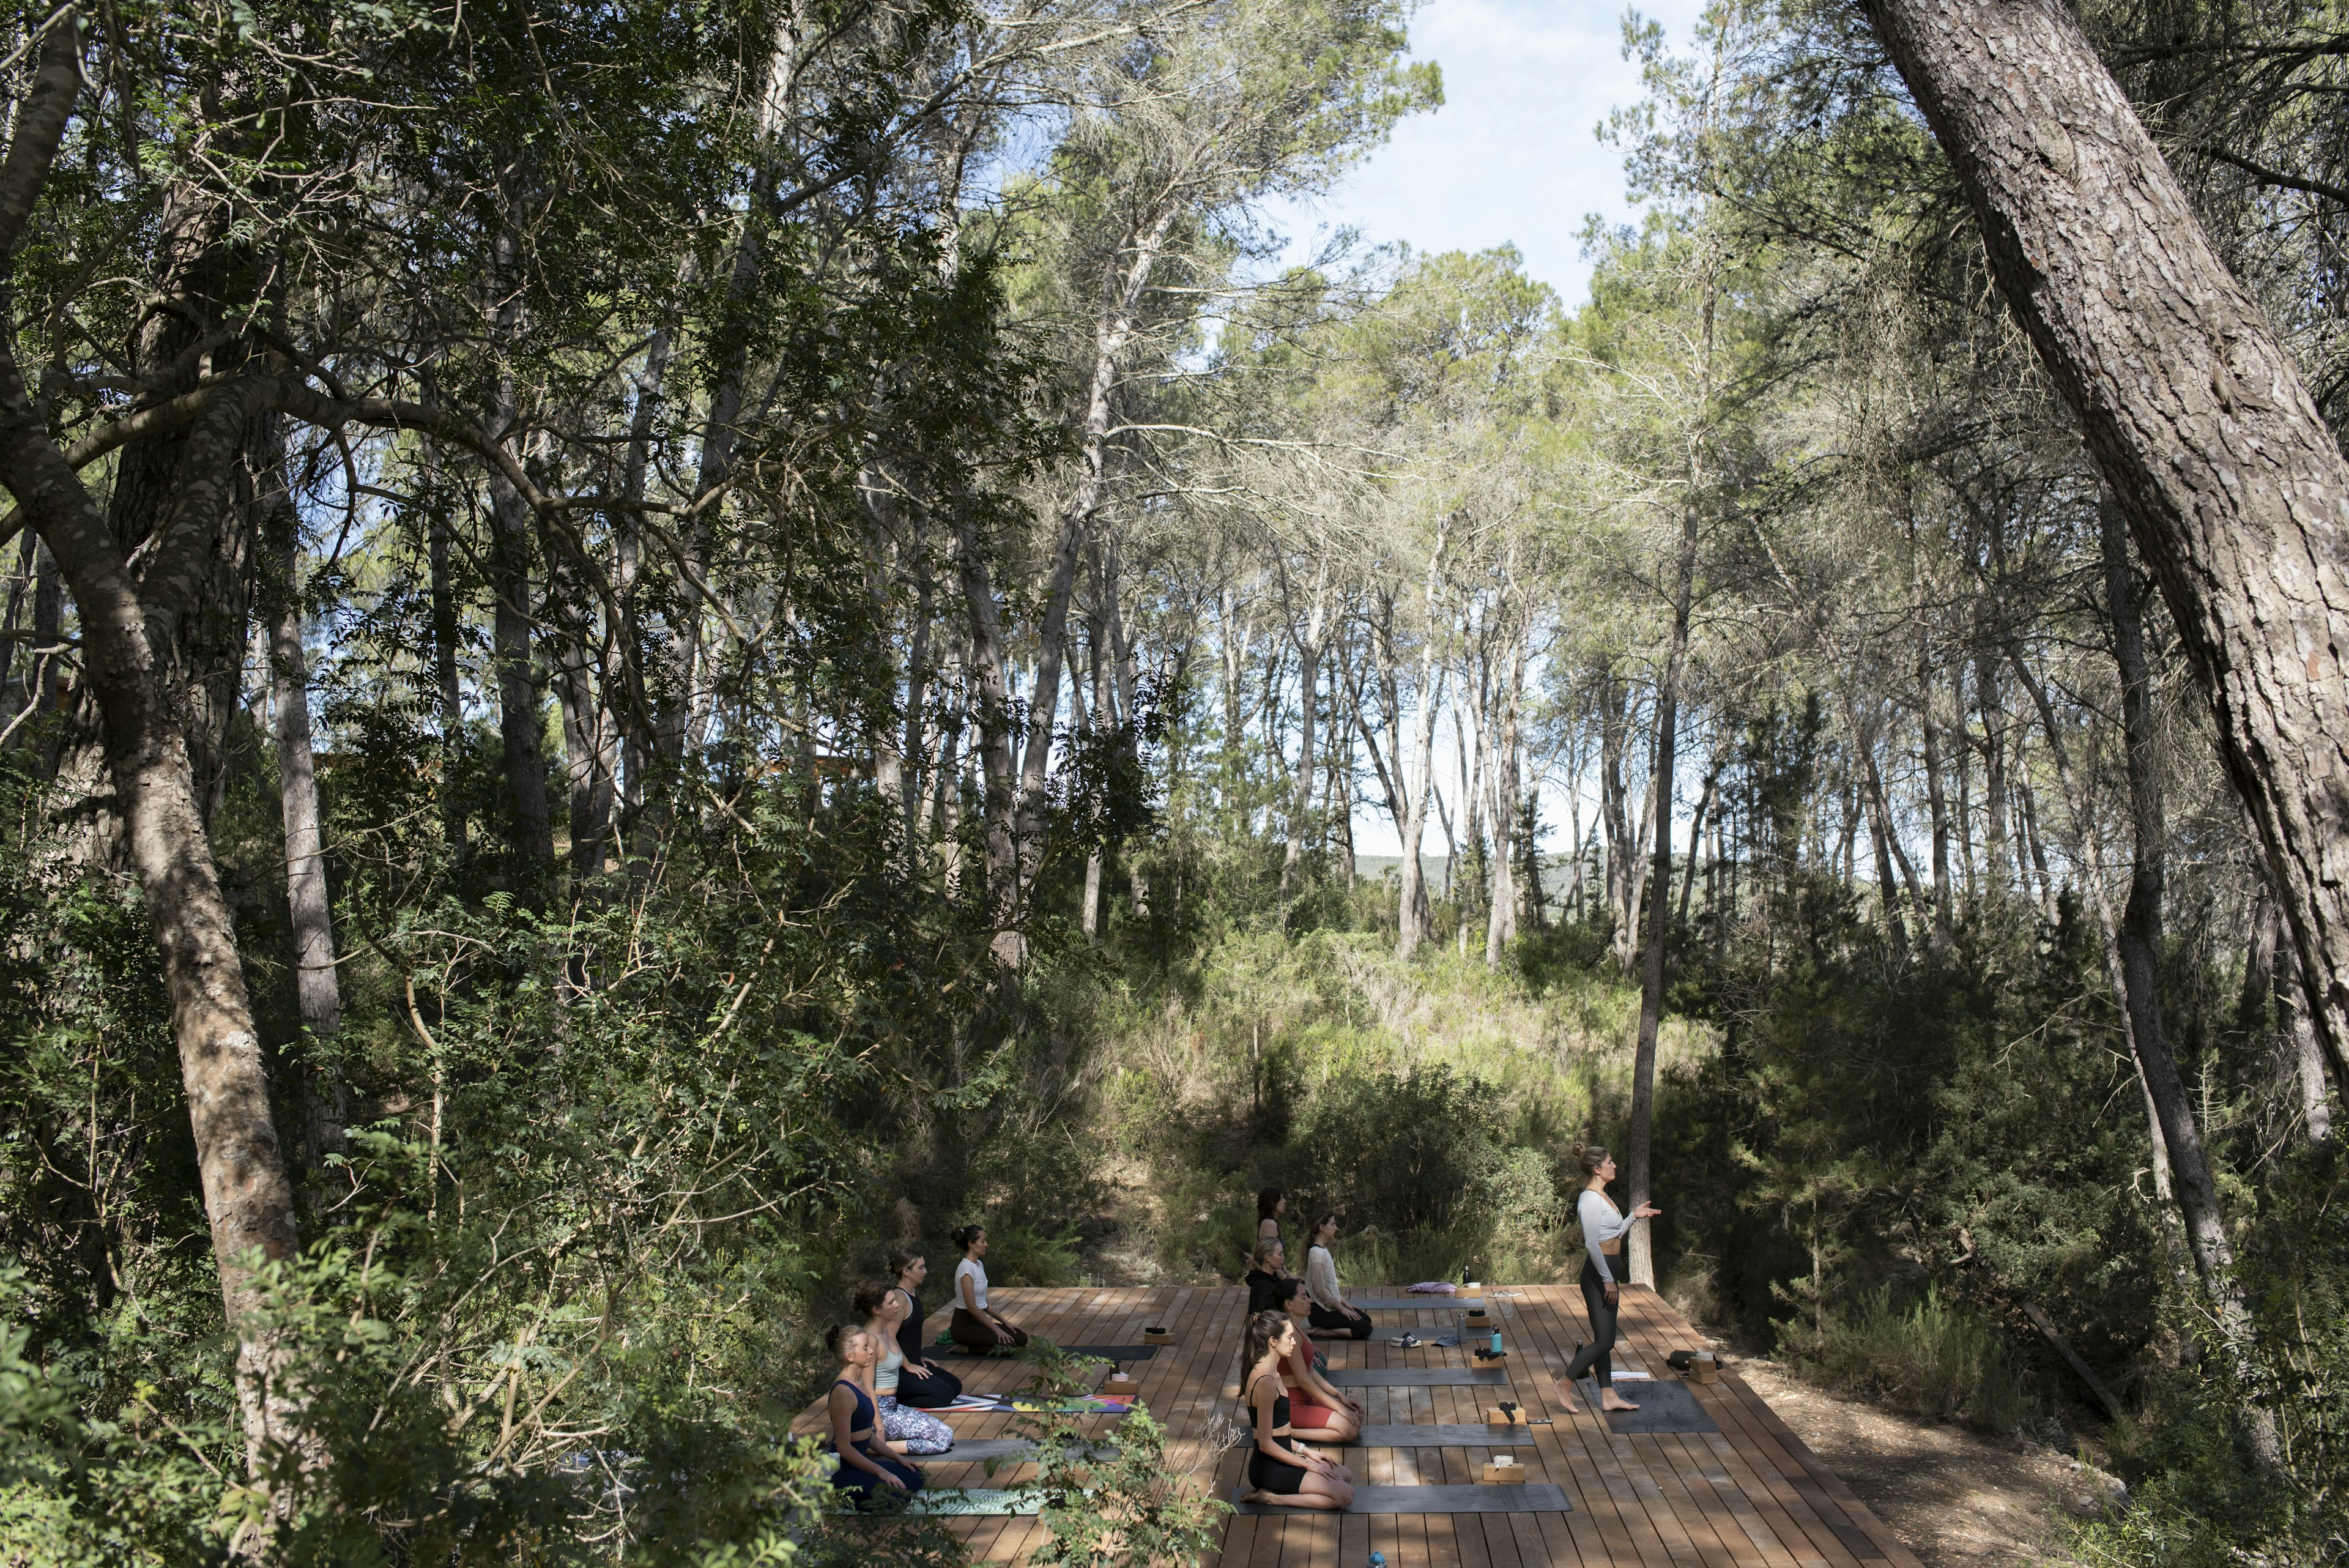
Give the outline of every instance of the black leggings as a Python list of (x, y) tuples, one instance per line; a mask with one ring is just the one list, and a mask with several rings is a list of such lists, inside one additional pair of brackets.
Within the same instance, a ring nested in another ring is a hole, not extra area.
[[(1599, 1276), (1596, 1264), (1586, 1258), (1578, 1281), (1594, 1336), (1569, 1363), (1567, 1375), (1569, 1381), (1577, 1380), (1595, 1367), (1599, 1385), (1603, 1388), (1612, 1387), (1611, 1350), (1617, 1339), (1617, 1308), (1609, 1305), (1605, 1300), (1606, 1281)], [(1610, 1271), (1618, 1265), (1610, 1258)]]
[(1308, 1473), (1305, 1468), (1257, 1449), (1251, 1451), (1247, 1469), (1248, 1478), (1253, 1489), (1262, 1492), (1281, 1495), (1295, 1495), (1300, 1492)]
[(950, 1405), (962, 1392), (963, 1385), (956, 1375), (942, 1368), (933, 1372), (917, 1372), (910, 1362), (900, 1372), (897, 1397), (900, 1404), (915, 1408), (936, 1409)]
[(1372, 1336), (1373, 1328), (1366, 1314), (1350, 1316), (1336, 1309), (1324, 1307), (1317, 1303), (1311, 1306), (1309, 1313), (1309, 1324), (1316, 1333), (1366, 1341)]

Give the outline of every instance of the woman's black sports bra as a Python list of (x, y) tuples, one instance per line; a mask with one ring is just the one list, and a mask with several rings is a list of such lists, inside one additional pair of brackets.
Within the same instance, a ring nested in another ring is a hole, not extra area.
[[(1273, 1407), (1273, 1427), (1276, 1435), (1291, 1426), (1291, 1406), (1289, 1397), (1285, 1392), (1277, 1395)], [(1258, 1378), (1259, 1386), (1264, 1379)]]

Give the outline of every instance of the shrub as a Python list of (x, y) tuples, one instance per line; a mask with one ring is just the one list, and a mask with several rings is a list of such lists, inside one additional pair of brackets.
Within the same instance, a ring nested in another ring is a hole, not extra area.
[(1061, 1286), (1078, 1283), (1081, 1272), (1081, 1238), (1073, 1229), (1050, 1233), (1015, 1220), (990, 1223), (987, 1263), (990, 1279), (1008, 1285)]
[(1298, 1189), (1346, 1213), (1353, 1225), (1396, 1233), (1449, 1231), (1479, 1210), (1485, 1181), (1503, 1158), (1498, 1109), (1482, 1082), (1435, 1064), (1400, 1075), (1381, 1070), (1335, 1075), (1315, 1097), (1291, 1150)]
[(2030, 1403), (2009, 1364), (2002, 1335), (1980, 1312), (1965, 1304), (1946, 1303), (1933, 1288), (1906, 1311), (1896, 1305), (1889, 1287), (1862, 1301), (1855, 1311), (1826, 1313), (1818, 1331), (1781, 1326), (1793, 1342), (1782, 1345), (1790, 1363), (1826, 1386), (1887, 1403), (1928, 1418), (1960, 1420), (1988, 1429), (2010, 1432), (2023, 1423)]

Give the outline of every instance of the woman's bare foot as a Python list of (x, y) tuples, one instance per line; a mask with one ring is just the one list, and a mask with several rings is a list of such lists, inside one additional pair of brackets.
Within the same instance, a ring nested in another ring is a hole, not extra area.
[(1555, 1378), (1557, 1391), (1567, 1413), (1573, 1415), (1580, 1414), (1581, 1410), (1573, 1392), (1572, 1380), (1561, 1375)]
[(1609, 1388), (1602, 1392), (1600, 1408), (1604, 1411), (1635, 1411), (1640, 1407), (1624, 1399)]

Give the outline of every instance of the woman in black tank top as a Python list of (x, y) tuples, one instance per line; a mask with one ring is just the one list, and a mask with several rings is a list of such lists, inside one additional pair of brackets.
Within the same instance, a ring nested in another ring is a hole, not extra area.
[(1279, 1377), (1279, 1365), (1296, 1347), (1295, 1329), (1286, 1313), (1261, 1312), (1250, 1317), (1243, 1397), (1254, 1444), (1248, 1461), (1247, 1501), (1313, 1510), (1341, 1511), (1350, 1507), (1354, 1493), (1347, 1469), (1296, 1443), (1289, 1428), (1290, 1407)]

